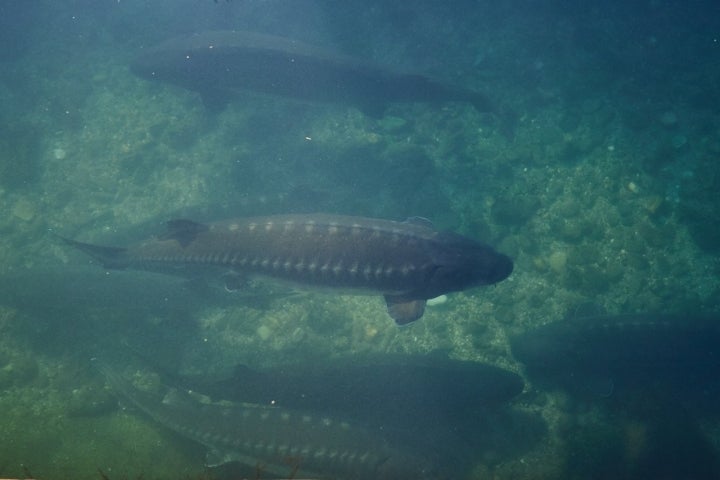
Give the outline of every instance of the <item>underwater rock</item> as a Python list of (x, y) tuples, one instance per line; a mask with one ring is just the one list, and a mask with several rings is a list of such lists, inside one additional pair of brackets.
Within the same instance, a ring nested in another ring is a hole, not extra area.
[(75, 417), (90, 417), (99, 416), (111, 412), (117, 408), (117, 398), (107, 389), (99, 389), (92, 385), (84, 385), (78, 388), (73, 389), (67, 402), (66, 407), (66, 412), (68, 416)]
[(566, 252), (562, 251), (555, 251), (547, 258), (547, 262), (551, 269), (556, 273), (561, 274), (565, 273), (568, 258)]
[(491, 214), (493, 219), (497, 224), (505, 226), (520, 226), (527, 222), (535, 213), (539, 207), (538, 203), (534, 198), (523, 196), (522, 197), (500, 198), (494, 203), (491, 209)]
[(33, 381), (38, 376), (38, 366), (37, 362), (32, 355), (15, 352), (9, 352), (0, 356), (0, 389), (8, 388), (12, 386), (24, 385)]

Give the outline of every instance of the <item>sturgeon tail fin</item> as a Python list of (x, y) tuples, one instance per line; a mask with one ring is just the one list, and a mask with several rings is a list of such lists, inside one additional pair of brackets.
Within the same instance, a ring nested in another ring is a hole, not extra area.
[(102, 264), (105, 268), (112, 269), (122, 269), (128, 266), (126, 252), (126, 248), (121, 247), (105, 246), (86, 243), (73, 240), (57, 235), (58, 238), (67, 244), (81, 251)]

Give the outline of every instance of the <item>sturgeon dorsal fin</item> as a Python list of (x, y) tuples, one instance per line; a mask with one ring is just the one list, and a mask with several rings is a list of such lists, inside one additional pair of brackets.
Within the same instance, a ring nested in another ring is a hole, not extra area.
[(184, 247), (191, 243), (196, 237), (200, 233), (207, 231), (210, 228), (206, 225), (187, 219), (174, 219), (166, 222), (166, 232), (162, 235), (158, 237), (161, 240), (175, 240), (179, 242), (182, 247)]

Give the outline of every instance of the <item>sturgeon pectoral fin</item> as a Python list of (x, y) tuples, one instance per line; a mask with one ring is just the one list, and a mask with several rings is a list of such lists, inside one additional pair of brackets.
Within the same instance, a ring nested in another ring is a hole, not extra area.
[(402, 325), (412, 322), (422, 317), (426, 303), (426, 299), (411, 299), (401, 296), (384, 295), (389, 315), (394, 319), (397, 324)]
[(235, 272), (229, 272), (222, 275), (222, 280), (224, 284), (224, 288), (229, 292), (234, 292), (251, 286), (248, 281), (248, 279), (246, 276), (239, 274)]

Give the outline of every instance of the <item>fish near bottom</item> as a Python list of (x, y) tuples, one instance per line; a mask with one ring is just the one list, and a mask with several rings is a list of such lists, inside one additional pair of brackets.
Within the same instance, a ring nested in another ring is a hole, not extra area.
[(217, 466), (232, 462), (238, 462), (250, 468), (262, 468), (262, 472), (287, 478), (326, 478), (394, 480), (436, 478), (425, 459), (390, 444), (379, 434), (317, 412), (307, 412), (254, 404), (227, 404), (203, 403), (188, 394), (172, 389), (163, 397), (138, 389), (109, 365), (96, 361), (96, 365), (114, 391), (153, 420), (180, 435), (204, 445), (208, 449), (207, 466)]

